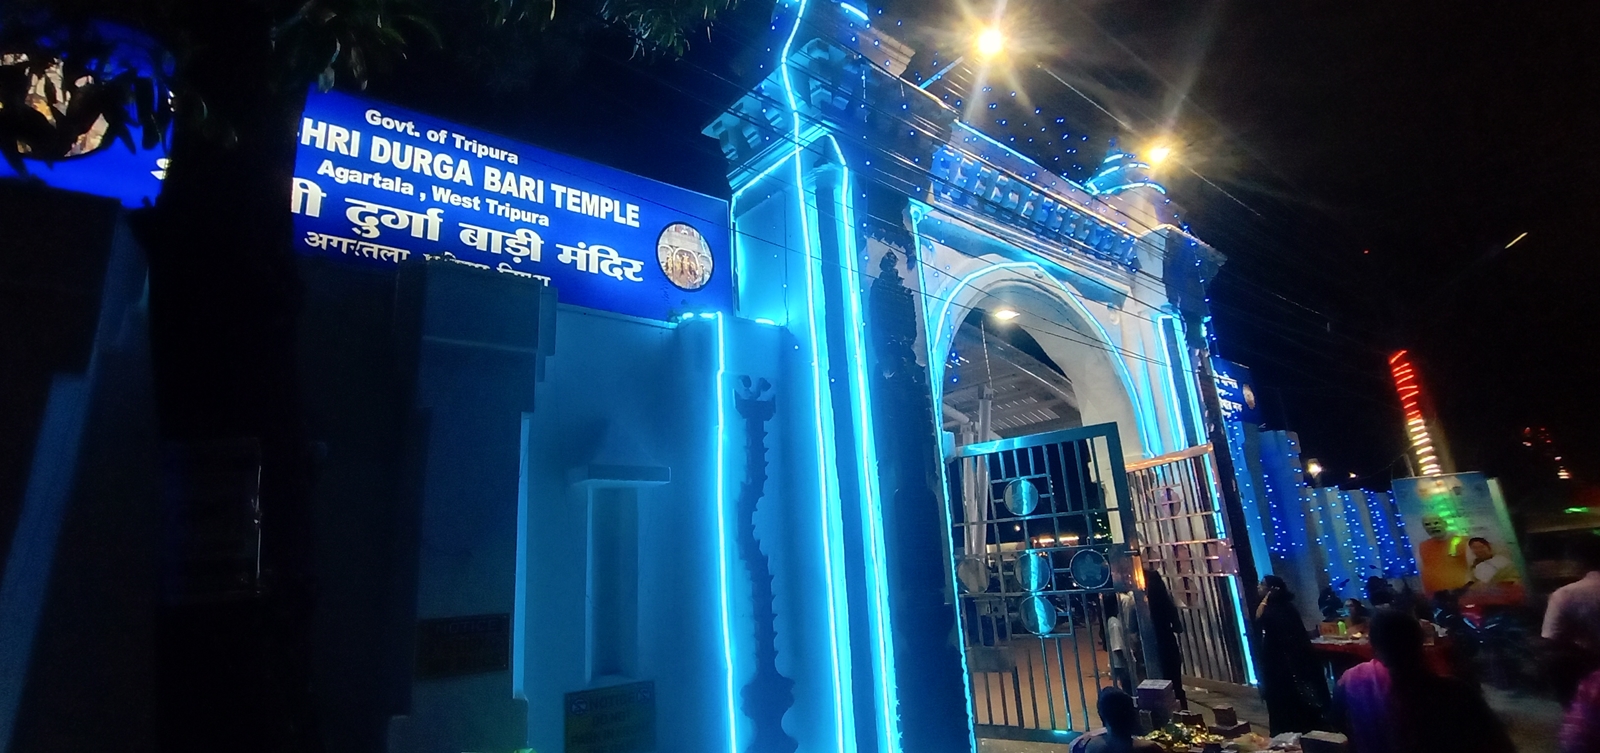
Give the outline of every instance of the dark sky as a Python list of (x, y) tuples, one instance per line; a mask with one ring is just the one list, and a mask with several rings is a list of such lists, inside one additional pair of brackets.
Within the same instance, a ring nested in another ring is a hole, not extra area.
[[(1197, 169), (1264, 216), (1258, 218), (1203, 184), (1180, 180), (1179, 196), (1194, 209), (1193, 225), (1233, 259), (1214, 289), (1224, 353), (1255, 367), (1266, 385), (1282, 392), (1290, 425), (1300, 431), (1308, 449), (1340, 474), (1378, 472), (1399, 450), (1397, 413), (1380, 356), (1401, 346), (1417, 353), (1460, 468), (1511, 473), (1523, 425), (1549, 425), (1584, 479), (1600, 478), (1600, 444), (1594, 440), (1599, 401), (1588, 387), (1600, 373), (1591, 290), (1600, 267), (1587, 221), (1600, 198), (1592, 178), (1600, 173), (1600, 67), (1594, 47), (1600, 16), (1592, 3), (1463, 4), (1432, 2), (1334, 4), (1117, 2), (1097, 7), (1098, 25), (1173, 83), (1194, 77), (1177, 122), (1202, 134), (1199, 149), (1218, 163)], [(1508, 251), (1503, 246), (1524, 231), (1530, 235)], [(1274, 293), (1301, 304), (1272, 303)]]
[[(1307, 449), (1342, 479), (1352, 471), (1383, 487), (1405, 446), (1385, 356), (1400, 346), (1416, 353), (1462, 469), (1514, 472), (1521, 426), (1548, 425), (1579, 478), (1600, 481), (1600, 402), (1587, 387), (1600, 373), (1594, 307), (1600, 264), (1589, 227), (1600, 175), (1600, 4), (1573, 2), (1539, 4), (1216, 2), (1153, 0), (1010, 0), (1001, 16), (1016, 50), (963, 105), (982, 128), (1071, 177), (1082, 178), (1114, 137), (1134, 150), (1162, 135), (1179, 146), (1179, 160), (1164, 176), (1196, 233), (1230, 257), (1212, 292), (1221, 355), (1253, 367), (1271, 426), (1297, 429)], [(622, 45), (603, 42), (554, 52), (558, 70), (524, 80), (520, 71), (488, 89), (461, 69), (460, 46), (417, 56), (374, 87), (374, 95), (713, 194), (726, 194), (721, 154), (698, 130), (771, 67), (770, 0), (741, 3), (681, 60), (640, 65)], [(873, 22), (920, 50), (913, 68), (930, 72), (967, 41), (972, 18), (990, 17), (995, 6), (943, 0), (893, 0)], [(1524, 231), (1530, 235), (1510, 250), (1501, 247)]]

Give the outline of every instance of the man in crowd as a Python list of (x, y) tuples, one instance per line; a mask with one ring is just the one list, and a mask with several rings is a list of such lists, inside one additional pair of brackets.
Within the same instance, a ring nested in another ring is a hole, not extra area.
[(1588, 571), (1582, 578), (1553, 592), (1548, 601), (1541, 633), (1544, 638), (1578, 647), (1600, 656), (1600, 553), (1591, 545), (1584, 554), (1584, 563)]
[(1161, 747), (1155, 742), (1138, 737), (1139, 727), (1139, 714), (1132, 697), (1119, 689), (1109, 686), (1101, 689), (1098, 699), (1098, 712), (1105, 729), (1081, 737), (1074, 741), (1069, 753), (1161, 753)]
[(1544, 648), (1544, 663), (1559, 700), (1565, 705), (1570, 702), (1579, 682), (1600, 664), (1600, 544), (1590, 544), (1579, 554), (1588, 572), (1582, 578), (1555, 591), (1548, 600), (1540, 635), (1549, 642)]

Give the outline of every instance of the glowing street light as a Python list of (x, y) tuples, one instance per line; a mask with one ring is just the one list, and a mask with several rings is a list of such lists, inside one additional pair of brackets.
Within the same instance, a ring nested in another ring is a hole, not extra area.
[(993, 316), (998, 319), (1004, 321), (1008, 321), (1017, 318), (1021, 314), (1013, 309), (1001, 309), (994, 312)]
[(976, 42), (976, 49), (979, 55), (985, 58), (991, 58), (1001, 53), (1005, 48), (1006, 41), (1004, 34), (996, 27), (990, 26), (985, 28), (978, 34)]
[(1153, 166), (1159, 165), (1170, 157), (1173, 151), (1171, 147), (1164, 145), (1158, 145), (1148, 150), (1145, 156), (1146, 160)]
[[(1007, 42), (1005, 35), (998, 26), (990, 25), (980, 30), (974, 39), (973, 52), (979, 58), (986, 61), (999, 55), (1004, 52)], [(963, 54), (957, 57), (947, 65), (919, 84), (919, 88), (926, 89), (932, 84), (940, 79), (967, 59), (967, 55)]]

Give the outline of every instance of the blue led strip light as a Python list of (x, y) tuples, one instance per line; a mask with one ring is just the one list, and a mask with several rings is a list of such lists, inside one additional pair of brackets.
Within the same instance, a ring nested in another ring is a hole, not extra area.
[(823, 548), (824, 572), (827, 589), (831, 675), (834, 688), (834, 718), (838, 752), (848, 752), (847, 736), (850, 731), (845, 724), (846, 693), (840, 643), (837, 584), (833, 559), (834, 544), (830, 511), (832, 494), (829, 483), (828, 443), (822, 420), (824, 387), (818, 333), (815, 265), (821, 260), (814, 254), (810, 230), (810, 214), (805, 200), (801, 118), (796, 101), (790, 67), (791, 50), (809, 1), (799, 0), (793, 24), (781, 50), (779, 68), (792, 124), (792, 151), (798, 218), (805, 255), (809, 339), (813, 405), (817, 445), (817, 467), (820, 492), (819, 506)]
[(774, 162), (750, 178), (740, 187), (732, 192), (729, 202), (730, 207), (735, 208), (738, 200), (742, 194), (784, 165), (796, 155), (791, 153)]
[(864, 495), (862, 513), (867, 533), (867, 547), (871, 560), (868, 574), (873, 596), (872, 623), (877, 650), (875, 671), (877, 676), (884, 753), (896, 753), (901, 749), (897, 710), (898, 703), (894, 677), (895, 664), (891, 637), (884, 538), (881, 526), (881, 499), (876, 474), (877, 460), (866, 364), (867, 360), (864, 339), (865, 320), (861, 308), (862, 293), (857, 265), (856, 235), (853, 208), (853, 197), (848, 163), (836, 139), (829, 134), (828, 139), (841, 166), (842, 184), (840, 195), (844, 262), (841, 266), (850, 315), (848, 326), (852, 358), (849, 365), (856, 394), (859, 450), (857, 463)]
[[(1182, 345), (1182, 332), (1179, 319), (1169, 314), (1162, 314), (1157, 317), (1158, 331), (1167, 358), (1169, 385), (1168, 395), (1176, 440), (1173, 446), (1181, 448), (1186, 441), (1188, 424), (1179, 400), (1177, 379), (1174, 369), (1180, 362), (1172, 351), (1175, 341), (1181, 349)], [(1169, 322), (1172, 329), (1172, 338), (1168, 340), (1166, 327)]]
[[(972, 694), (965, 627), (965, 616), (957, 593), (955, 600), (957, 631), (963, 676), (962, 686), (965, 694), (970, 751), (976, 752), (978, 748), (976, 733), (975, 702)], [(953, 535), (954, 528), (951, 513), (948, 472), (943, 454), (943, 430), (936, 425), (935, 429), (939, 434), (940, 457), (938, 463), (941, 484), (940, 497), (946, 535), (946, 557), (951, 584), (960, 584), (955, 565)], [(926, 302), (927, 288), (924, 269), (926, 265), (921, 262), (923, 240), (917, 228), (925, 213), (919, 212), (917, 202), (911, 202), (913, 240), (919, 259), (915, 265), (918, 275), (918, 294)], [(933, 335), (930, 322), (924, 309), (923, 318), (925, 341), (929, 349), (928, 358), (931, 370), (936, 360), (934, 353), (936, 339)], [(940, 415), (942, 399), (940, 388), (930, 389), (933, 415)]]
[[(1255, 665), (1242, 603), (1243, 597), (1237, 574), (1225, 577), (1231, 592), (1230, 602), (1235, 614), (1237, 629), (1244, 659), (1247, 681), (1251, 685), (1260, 685)], [(1189, 398), (1197, 421), (1204, 414), (1200, 411), (1196, 391), (1200, 386), (1198, 375), (1189, 359), (1187, 343), (1180, 330), (1178, 345), (1181, 372), (1186, 375), (1195, 375), (1189, 391)], [(1214, 500), (1219, 504), (1214, 516), (1220, 537), (1226, 538), (1228, 529), (1220, 505), (1226, 502), (1221, 494), (1212, 461), (1204, 464)], [(1203, 342), (1210, 340), (1203, 321), (1200, 325)], [(1220, 448), (1214, 447), (1213, 452), (1225, 452), (1229, 449), (1225, 446)], [(1217, 421), (1224, 421), (1221, 415), (1213, 417)], [(1247, 537), (1249, 532), (1239, 532)]]
[[(943, 333), (950, 310), (960, 291), (978, 277), (1006, 269), (1035, 268), (1062, 291), (1067, 302), (1095, 329), (1102, 340), (1113, 352), (1108, 353), (1112, 364), (1125, 388), (1140, 431), (1140, 445), (1147, 457), (1158, 455), (1149, 444), (1152, 438), (1159, 440), (1158, 429), (1151, 426), (1141, 398), (1126, 364), (1121, 357), (1122, 349), (1114, 343), (1109, 334), (1072, 291), (1037, 261), (997, 263), (975, 271), (960, 280), (946, 295), (938, 317), (929, 338), (930, 368), (937, 371), (938, 397), (943, 391), (943, 359), (936, 357), (945, 341)], [(959, 323), (951, 322), (949, 328), (952, 336)]]
[[(736, 213), (740, 196), (755, 186), (789, 161), (794, 155), (786, 154), (748, 179), (740, 186), (733, 191), (728, 204), (731, 212)], [(736, 275), (745, 268), (743, 232), (739, 231), (735, 220), (733, 243), (734, 270)], [(756, 319), (757, 323), (777, 324), (769, 319)], [(742, 286), (735, 289), (736, 302), (737, 300)]]
[(715, 320), (716, 332), (716, 369), (713, 381), (716, 408), (715, 471), (714, 480), (715, 490), (718, 556), (720, 625), (725, 674), (729, 753), (739, 753), (734, 669), (729, 591), (728, 557), (725, 488), (726, 436), (725, 391), (726, 355), (725, 323), (722, 314), (711, 314)]
[(864, 22), (870, 21), (868, 14), (861, 9), (848, 3), (841, 2), (840, 7), (845, 11), (857, 17)]

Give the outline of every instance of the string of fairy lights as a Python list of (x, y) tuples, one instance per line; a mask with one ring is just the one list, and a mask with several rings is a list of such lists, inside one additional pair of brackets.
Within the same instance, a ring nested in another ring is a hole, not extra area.
[(1417, 565), (1392, 493), (1310, 486), (1307, 481), (1297, 438), (1290, 432), (1270, 432), (1275, 437), (1263, 442), (1263, 483), (1272, 533), (1268, 543), (1269, 551), (1278, 558), (1292, 560), (1311, 554), (1324, 584), (1364, 580), (1367, 576), (1402, 577), (1417, 574)]

